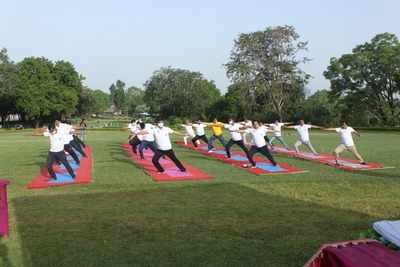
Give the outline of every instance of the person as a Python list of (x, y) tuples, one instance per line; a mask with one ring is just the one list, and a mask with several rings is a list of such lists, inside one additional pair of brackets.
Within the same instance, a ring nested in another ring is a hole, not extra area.
[(195, 132), (195, 136), (192, 140), (193, 146), (198, 147), (198, 140), (201, 140), (207, 144), (208, 144), (208, 140), (205, 134), (205, 127), (208, 126), (200, 121), (197, 121), (197, 122), (193, 124), (193, 127)]
[(288, 150), (289, 148), (282, 136), (282, 127), (286, 127), (284, 126), (292, 123), (283, 123), (277, 120), (272, 124), (266, 124), (272, 129), (272, 133), (273, 131), (272, 137), (269, 142), (270, 146), (273, 147), (273, 143), (276, 139), (277, 140)]
[(47, 159), (47, 166), (48, 172), (52, 180), (56, 182), (57, 178), (53, 168), (53, 163), (62, 163), (72, 178), (75, 179), (76, 175), (68, 162), (64, 150), (64, 137), (62, 133), (58, 132), (57, 127), (56, 129), (55, 122), (49, 125), (47, 132), (46, 130), (42, 131), (44, 136), (49, 137), (50, 145), (49, 151)]
[(311, 144), (309, 134), (309, 129), (314, 128), (319, 128), (319, 129), (323, 128), (315, 125), (307, 124), (306, 125), (303, 119), (301, 119), (300, 121), (299, 119), (299, 124), (294, 126), (290, 126), (287, 128), (292, 128), (296, 130), (298, 135), (298, 139), (295, 143), (294, 146), (296, 153), (300, 153), (299, 147), (303, 144), (304, 145), (316, 156), (318, 156), (319, 155)]
[(249, 155), (249, 160), (251, 165), (247, 164), (243, 165), (243, 167), (250, 168), (248, 167), (255, 168), (256, 168), (256, 163), (253, 159), (253, 158), (256, 153), (260, 153), (266, 157), (272, 164), (273, 166), (277, 166), (277, 164), (269, 150), (267, 143), (264, 138), (267, 132), (267, 127), (263, 126), (257, 121), (253, 121), (253, 125), (252, 127), (247, 129), (246, 131), (251, 135), (252, 139), (252, 144), (250, 148)]
[(140, 131), (146, 132), (143, 135), (143, 137), (141, 142), (139, 146), (139, 151), (141, 159), (144, 160), (144, 149), (150, 148), (153, 152), (154, 154), (156, 151), (156, 145), (154, 135), (152, 131), (154, 127), (152, 124), (148, 123), (147, 122), (146, 124), (142, 122), (138, 125), (140, 125)]
[(70, 121), (64, 121), (64, 123), (60, 123), (61, 128), (62, 126), (63, 132), (66, 136), (67, 141), (68, 141), (70, 146), (80, 153), (83, 157), (87, 157), (79, 142), (75, 141), (77, 140), (77, 137), (74, 137), (74, 134), (75, 130)]
[(223, 132), (224, 124), (220, 122), (215, 118), (212, 123), (210, 123), (206, 124), (210, 127), (211, 127), (213, 135), (209, 138), (208, 143), (208, 152), (210, 153), (212, 152), (214, 148), (213, 144), (215, 140), (219, 140), (220, 142), (224, 147), (225, 149), (226, 145), (223, 135)]
[(186, 168), (183, 165), (177, 158), (173, 150), (170, 138), (170, 134), (176, 133), (177, 134), (184, 135), (180, 133), (175, 131), (168, 127), (165, 127), (163, 122), (159, 121), (156, 127), (145, 129), (140, 132), (143, 134), (150, 134), (154, 135), (155, 141), (157, 145), (157, 148), (153, 156), (152, 161), (153, 164), (156, 168), (159, 173), (163, 173), (165, 171), (159, 162), (160, 158), (166, 156), (170, 158), (179, 169), (182, 172), (186, 172)]
[[(250, 146), (251, 144), (251, 135), (247, 132), (243, 132), (243, 138), (242, 136), (245, 145), (246, 145)], [(247, 119), (245, 119), (241, 124), (243, 127), (250, 128), (252, 127), (252, 121)]]
[[(188, 140), (189, 138), (192, 139), (195, 137), (195, 133), (194, 132), (192, 123), (188, 120), (187, 120), (184, 122), (186, 123), (181, 125), (185, 130), (186, 133), (184, 137), (183, 136), (184, 142), (185, 146), (186, 145), (188, 144)], [(200, 141), (198, 140), (195, 142), (198, 144), (200, 144)]]
[(79, 124), (79, 139), (83, 141), (84, 143), (86, 140), (86, 133), (87, 125), (84, 118), (82, 118), (80, 123)]
[(71, 138), (72, 135), (70, 131), (71, 131), (71, 128), (66, 124), (62, 123), (58, 120), (55, 121), (55, 126), (57, 130), (57, 131), (62, 137), (64, 144), (64, 149), (74, 160), (79, 166), (80, 162), (79, 158), (72, 147), (70, 143), (73, 138)]
[(360, 164), (366, 165), (366, 163), (363, 158), (359, 153), (355, 145), (352, 134), (356, 134), (359, 138), (361, 136), (356, 130), (351, 127), (350, 128), (344, 120), (341, 124), (341, 127), (337, 128), (328, 128), (323, 130), (334, 131), (336, 131), (340, 136), (341, 142), (336, 148), (333, 153), (335, 157), (336, 166), (337, 165), (341, 165), (339, 162), (339, 158), (340, 154), (346, 150), (349, 151), (359, 160)]
[(136, 154), (137, 154), (137, 146), (140, 145), (140, 144), (142, 140), (142, 136), (137, 134), (137, 133), (139, 130), (139, 123), (141, 122), (132, 120), (131, 121), (128, 125), (129, 134), (128, 138), (128, 142), (130, 145), (133, 153)]
[(237, 123), (235, 123), (233, 119), (230, 119), (228, 123), (225, 127), (229, 132), (231, 136), (231, 138), (228, 142), (225, 148), (226, 149), (226, 153), (228, 158), (231, 158), (231, 154), (230, 151), (231, 147), (235, 144), (239, 146), (243, 151), (250, 162), (251, 162), (249, 152), (247, 148), (244, 144), (241, 132), (239, 131), (243, 128), (241, 124)]

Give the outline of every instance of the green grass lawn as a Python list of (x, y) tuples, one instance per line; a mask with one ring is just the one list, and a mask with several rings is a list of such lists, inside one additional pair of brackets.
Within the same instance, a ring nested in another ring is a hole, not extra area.
[[(8, 239), (0, 239), (0, 266), (162, 266), (302, 266), (322, 243), (358, 238), (359, 233), (368, 229), (376, 219), (400, 219), (400, 134), (372, 132), (362, 134), (362, 138), (357, 141), (359, 150), (367, 161), (381, 162), (398, 168), (350, 173), (309, 162), (281, 157), (277, 159), (305, 169), (308, 173), (292, 175), (257, 176), (189, 150), (175, 147), (178, 157), (213, 176), (213, 181), (156, 183), (131, 161), (120, 147), (127, 137), (127, 133), (118, 131), (89, 132), (88, 142), (93, 148), (94, 168), (92, 184), (37, 190), (26, 190), (27, 183), (38, 174), (40, 167), (44, 164), (48, 146), (46, 138), (30, 136), (30, 132), (11, 133), (2, 131), (0, 135), (0, 178), (8, 178), (11, 182), (9, 189), (9, 201), (11, 234)], [(312, 132), (313, 145), (321, 152), (329, 152), (337, 145), (339, 137), (335, 134)], [(292, 134), (286, 138), (291, 144), (296, 136)]]

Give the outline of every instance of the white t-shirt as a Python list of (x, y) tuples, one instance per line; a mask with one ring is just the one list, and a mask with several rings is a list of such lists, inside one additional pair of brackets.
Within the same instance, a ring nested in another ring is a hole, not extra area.
[(155, 140), (157, 144), (159, 150), (164, 150), (162, 151), (171, 150), (172, 148), (172, 147), (169, 134), (170, 135), (174, 132), (171, 128), (167, 127), (163, 127), (161, 128), (156, 128), (152, 131), (154, 131)]
[(312, 126), (308, 124), (303, 124), (305, 125), (298, 125), (293, 128), (296, 130), (297, 130), (299, 140), (303, 142), (309, 142), (309, 132), (308, 130), (312, 128)]
[(247, 132), (251, 134), (253, 144), (259, 148), (265, 146), (266, 144), (266, 142), (264, 138), (267, 132), (267, 128), (262, 126), (258, 128), (257, 129), (253, 128), (247, 130)]
[(206, 126), (206, 125), (201, 123), (197, 124), (198, 123), (194, 124), (193, 123), (193, 127), (195, 131), (196, 135), (200, 136), (205, 135), (205, 133), (204, 129)]
[(354, 146), (354, 142), (353, 140), (352, 133), (356, 131), (351, 127), (347, 127), (346, 129), (342, 128), (336, 128), (336, 132), (339, 133), (341, 139), (341, 143), (347, 147), (349, 147)]
[(193, 137), (195, 136), (194, 132), (193, 127), (192, 125), (181, 125), (183, 126), (185, 130), (187, 135)]
[(224, 127), (229, 130), (229, 131), (231, 135), (232, 140), (236, 141), (240, 141), (242, 140), (242, 136), (240, 132), (241, 125), (237, 123), (232, 124), (234, 125), (228, 124), (227, 123)]
[(61, 122), (57, 128), (57, 132), (62, 135), (64, 142), (64, 144), (69, 144), (73, 139), (73, 135), (70, 133), (73, 129), (72, 125), (66, 124)]
[(148, 133), (143, 135), (143, 140), (146, 141), (151, 142), (155, 141), (154, 135), (154, 131), (155, 127), (154, 126), (150, 124), (146, 124), (144, 130), (148, 132)]
[(284, 123), (275, 123), (270, 125), (273, 130), (273, 136), (277, 137), (281, 137), (282, 136), (281, 129), (283, 125), (284, 127)]
[(135, 123), (129, 123), (128, 126), (128, 128), (131, 134), (135, 134), (135, 131), (137, 128)]
[(48, 131), (43, 133), (44, 136), (49, 137), (50, 143), (50, 147), (49, 151), (52, 152), (59, 152), (64, 150), (64, 139), (62, 134), (58, 132), (54, 134), (53, 134)]

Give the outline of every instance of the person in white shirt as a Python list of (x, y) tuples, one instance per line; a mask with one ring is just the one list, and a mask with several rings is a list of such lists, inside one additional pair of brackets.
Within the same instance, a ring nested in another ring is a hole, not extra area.
[(201, 140), (207, 144), (208, 144), (208, 139), (205, 134), (205, 127), (207, 127), (208, 126), (200, 121), (198, 121), (192, 125), (194, 129), (195, 132), (195, 136), (192, 140), (193, 145), (196, 147), (198, 146), (197, 143), (198, 140)]
[(345, 151), (345, 150), (349, 151), (359, 160), (361, 164), (365, 165), (366, 163), (363, 158), (359, 153), (354, 143), (354, 141), (352, 135), (353, 133), (360, 137), (360, 134), (355, 130), (351, 127), (348, 126), (346, 122), (343, 121), (341, 124), (341, 127), (337, 128), (330, 128), (324, 129), (330, 131), (335, 131), (340, 135), (341, 141), (340, 145), (337, 146), (333, 153), (335, 157), (336, 163), (338, 165), (340, 165), (338, 160), (341, 153)]
[[(188, 139), (192, 140), (196, 135), (195, 134), (192, 123), (188, 120), (187, 121), (186, 119), (185, 124), (180, 125), (185, 129), (185, 136), (183, 137), (184, 141), (184, 144), (187, 145), (188, 143)], [(198, 144), (200, 144), (200, 141), (198, 140), (195, 142)]]
[(68, 138), (70, 141), (70, 145), (84, 157), (87, 157), (83, 149), (83, 143), (75, 134), (75, 128), (70, 121), (66, 120), (63, 124), (65, 124), (68, 130), (67, 131)]
[[(243, 141), (245, 145), (251, 145), (251, 136), (248, 132), (244, 132), (243, 135)], [(246, 119), (245, 121), (241, 122), (241, 125), (245, 127), (250, 128), (252, 127), (252, 121)]]
[(231, 154), (230, 151), (231, 147), (235, 144), (239, 146), (245, 153), (250, 163), (250, 161), (251, 161), (249, 153), (249, 151), (245, 145), (244, 144), (241, 132), (242, 127), (243, 128), (241, 124), (237, 123), (235, 123), (233, 119), (230, 119), (228, 124), (224, 126), (229, 132), (231, 136), (231, 138), (228, 142), (225, 148), (226, 149), (226, 153), (228, 158), (231, 158)]
[(70, 143), (73, 139), (71, 132), (71, 128), (69, 125), (62, 123), (58, 120), (57, 119), (54, 123), (55, 127), (56, 127), (57, 131), (62, 137), (64, 144), (64, 150), (73, 158), (77, 165), (78, 164), (79, 166), (80, 162), (79, 158), (76, 154)]
[(141, 136), (137, 135), (137, 133), (139, 130), (139, 121), (136, 121), (132, 120), (131, 123), (128, 124), (128, 130), (129, 132), (128, 141), (131, 146), (133, 154), (137, 154), (137, 146), (140, 145), (141, 141)]
[(180, 133), (175, 131), (168, 127), (165, 127), (162, 121), (159, 121), (156, 128), (153, 129), (153, 133), (158, 147), (152, 159), (153, 164), (160, 173), (162, 173), (165, 171), (159, 162), (160, 158), (166, 156), (170, 158), (179, 169), (182, 172), (186, 172), (186, 170), (182, 163), (178, 160), (173, 150), (170, 138), (170, 134), (176, 133), (177, 134), (184, 135)]
[(52, 123), (49, 127), (47, 131), (45, 130), (43, 131), (43, 135), (49, 138), (50, 143), (50, 147), (47, 159), (47, 166), (48, 172), (52, 180), (57, 180), (56, 174), (53, 169), (53, 164), (59, 162), (63, 164), (70, 175), (75, 180), (75, 175), (73, 170), (67, 160), (64, 150), (64, 139), (63, 135), (59, 132), (55, 126), (55, 123)]
[(148, 123), (140, 123), (140, 125), (141, 131), (145, 131), (147, 133), (143, 134), (143, 138), (139, 146), (139, 150), (141, 159), (144, 160), (144, 152), (143, 154), (144, 149), (150, 148), (155, 154), (156, 150), (157, 150), (156, 145), (153, 130), (154, 130), (154, 126)]
[(272, 132), (273, 132), (272, 137), (269, 142), (269, 143), (273, 148), (273, 143), (276, 139), (277, 140), (288, 150), (289, 149), (288, 146), (284, 140), (282, 134), (282, 127), (286, 127), (284, 126), (289, 124), (291, 123), (282, 123), (277, 120), (276, 122), (272, 124), (268, 124), (269, 128), (271, 128)]
[(256, 153), (260, 153), (269, 159), (273, 165), (273, 166), (277, 166), (277, 164), (269, 150), (267, 143), (264, 138), (268, 130), (267, 127), (263, 126), (257, 121), (253, 121), (253, 127), (246, 130), (251, 136), (252, 138), (252, 145), (249, 152), (249, 160), (251, 164), (251, 165), (246, 164), (244, 167), (250, 167), (255, 168), (256, 164), (254, 160), (253, 161), (253, 157)]
[(292, 128), (296, 130), (298, 135), (298, 139), (294, 145), (296, 152), (296, 153), (300, 153), (299, 148), (302, 144), (306, 146), (315, 156), (319, 155), (315, 150), (312, 145), (310, 141), (309, 133), (309, 129), (313, 128), (317, 128), (321, 129), (322, 127), (304, 123), (304, 120), (300, 120), (298, 125), (294, 126), (290, 126), (287, 128)]

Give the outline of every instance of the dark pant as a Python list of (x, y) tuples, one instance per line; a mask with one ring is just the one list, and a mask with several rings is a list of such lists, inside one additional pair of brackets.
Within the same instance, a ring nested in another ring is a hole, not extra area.
[(86, 155), (81, 146), (74, 140), (73, 140), (71, 141), (70, 141), (69, 145), (79, 152), (83, 157), (86, 157)]
[(74, 178), (75, 178), (75, 175), (73, 170), (67, 160), (65, 155), (64, 151), (59, 151), (61, 152), (49, 152), (48, 155), (47, 162), (47, 166), (48, 172), (53, 179), (56, 179), (56, 177), (55, 173), (53, 169), (53, 164), (57, 162), (61, 162), (66, 168), (69, 174)]
[(208, 140), (206, 136), (204, 135), (198, 136), (200, 135), (196, 135), (192, 140), (193, 145), (196, 147), (198, 146), (196, 142), (199, 140), (201, 140), (207, 144), (208, 144)]
[(243, 140), (235, 141), (232, 139), (230, 139), (230, 140), (225, 147), (228, 158), (232, 157), (231, 156), (230, 150), (233, 145), (235, 144), (239, 146), (245, 153), (247, 158), (248, 158), (249, 162), (253, 163), (251, 164), (254, 165), (255, 165), (255, 163), (253, 164), (254, 161), (253, 160), (250, 156), (249, 154), (249, 150), (247, 148), (244, 144)]
[(212, 135), (209, 140), (208, 143), (208, 150), (212, 150), (214, 147), (213, 148), (213, 143), (215, 140), (219, 140), (221, 144), (225, 147), (226, 145), (225, 140), (223, 136), (224, 135)]
[(269, 145), (270, 141), (270, 140), (268, 136), (266, 135), (265, 134), (264, 139)]
[(165, 156), (169, 157), (182, 172), (185, 172), (186, 170), (185, 168), (175, 155), (174, 151), (171, 149), (169, 150), (156, 150), (156, 151), (152, 159), (152, 162), (159, 172), (164, 172), (164, 170), (162, 166), (160, 165), (159, 161), (161, 157)]
[(78, 157), (70, 144), (65, 144), (64, 146), (64, 150), (68, 152), (77, 164), (80, 164), (80, 161)]
[(133, 137), (129, 142), (129, 144), (130, 144), (132, 148), (132, 152), (136, 154), (137, 154), (137, 147), (141, 142), (137, 137), (137, 136)]
[(273, 165), (275, 165), (277, 164), (274, 159), (268, 148), (268, 146), (266, 145), (262, 147), (258, 147), (253, 145), (254, 146), (251, 146), (249, 153), (249, 155), (251, 159), (251, 163), (253, 166), (257, 166), (256, 165), (253, 159), (254, 154), (259, 153), (260, 153), (269, 159)]
[(144, 159), (144, 155), (143, 153), (144, 149), (149, 148), (154, 152), (152, 153), (156, 153), (156, 151), (157, 149), (154, 141), (146, 141), (144, 140), (140, 143), (139, 150), (141, 158), (142, 159)]
[(73, 135), (73, 137), (76, 143), (77, 143), (83, 148), (87, 147), (86, 146), (84, 142), (77, 136), (75, 135)]

